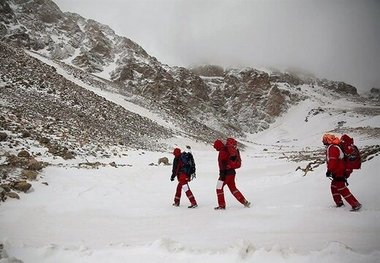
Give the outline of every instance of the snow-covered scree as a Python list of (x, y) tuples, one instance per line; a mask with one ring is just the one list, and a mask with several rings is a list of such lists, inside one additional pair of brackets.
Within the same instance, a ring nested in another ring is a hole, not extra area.
[[(217, 154), (211, 146), (195, 145), (193, 151), (197, 164), (197, 178), (189, 184), (200, 206), (195, 209), (187, 209), (188, 200), (183, 194), (180, 207), (172, 207), (176, 182), (170, 182), (171, 166), (150, 165), (163, 156), (172, 157), (170, 153), (133, 151), (123, 158), (96, 160), (105, 163), (115, 161), (118, 167), (107, 166), (96, 169), (75, 168), (75, 162), (58, 165), (59, 160), (50, 160), (54, 165), (45, 168), (41, 176), (48, 186), (38, 182), (34, 183), (32, 193), (22, 194), (21, 200), (10, 200), (0, 206), (0, 232), (7, 258), (0, 259), (0, 262), (17, 262), (12, 260), (16, 258), (25, 262), (263, 262), (378, 262), (380, 258), (380, 207), (378, 196), (380, 181), (377, 170), (380, 158), (377, 156), (352, 175), (349, 181), (351, 190), (364, 206), (360, 212), (349, 212), (350, 207), (335, 208), (329, 191), (329, 181), (325, 176), (325, 167), (321, 166), (304, 176), (302, 171), (295, 172), (296, 166), (304, 164), (277, 158), (283, 155), (279, 150), (276, 154), (266, 142), (268, 137), (258, 134), (243, 155), (244, 166), (238, 170), (237, 185), (246, 198), (253, 203), (252, 208), (245, 208), (225, 189), (227, 205), (226, 211), (213, 211), (216, 204)], [(302, 138), (303, 143), (310, 142), (316, 138)], [(290, 135), (283, 130), (285, 138)]]

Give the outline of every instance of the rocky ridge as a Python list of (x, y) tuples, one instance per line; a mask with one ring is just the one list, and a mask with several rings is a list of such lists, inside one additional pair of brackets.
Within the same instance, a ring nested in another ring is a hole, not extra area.
[[(105, 87), (122, 94), (134, 94), (133, 102), (157, 112), (185, 130), (188, 135), (207, 141), (216, 136), (230, 135), (243, 136), (245, 132), (256, 132), (267, 128), (277, 117), (302, 98), (288, 90), (283, 90), (276, 84), (286, 82), (295, 87), (303, 84), (318, 85), (345, 95), (357, 95), (355, 88), (344, 83), (309, 78), (307, 81), (293, 74), (281, 73), (269, 73), (251, 69), (225, 69), (215, 66), (206, 66), (190, 70), (179, 67), (169, 67), (161, 63), (155, 58), (146, 53), (144, 49), (130, 39), (116, 35), (112, 29), (91, 19), (87, 19), (75, 14), (61, 12), (58, 6), (49, 0), (37, 1), (3, 0), (2, 4), (1, 39), (7, 43), (32, 50), (53, 60), (57, 60), (81, 70), (87, 74), (86, 79), (93, 79), (98, 75), (108, 82)], [(214, 75), (210, 77), (212, 70)]]

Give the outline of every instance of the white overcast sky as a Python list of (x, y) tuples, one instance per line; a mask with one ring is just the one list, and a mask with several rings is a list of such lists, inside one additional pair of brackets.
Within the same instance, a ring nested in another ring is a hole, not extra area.
[(181, 66), (188, 67), (201, 64), (215, 64), (227, 67), (248, 66), (256, 68), (271, 67), (283, 70), (289, 68), (301, 69), (321, 77), (346, 82), (356, 86), (360, 92), (375, 87), (380, 88), (380, 0), (52, 0), (64, 11), (76, 12), (86, 18), (91, 18), (109, 26), (118, 34), (129, 38), (143, 47), (150, 55), (154, 56), (160, 61), (171, 66)]

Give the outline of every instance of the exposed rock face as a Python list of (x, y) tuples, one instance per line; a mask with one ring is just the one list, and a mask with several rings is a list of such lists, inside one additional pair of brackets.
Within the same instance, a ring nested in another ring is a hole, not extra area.
[(293, 86), (296, 86), (301, 85), (307, 83), (296, 75), (288, 73), (287, 73), (276, 72), (271, 74), (270, 79), (273, 82), (287, 83)]
[[(43, 64), (38, 60), (29, 56), (22, 51), (8, 47), (0, 42), (0, 59), (7, 63), (1, 63), (0, 68), (2, 81), (8, 84), (1, 86), (1, 99), (7, 103), (1, 106), (2, 128), (12, 130), (29, 130), (32, 138), (40, 141), (49, 147), (50, 151), (54, 154), (72, 158), (72, 151), (77, 152), (88, 144), (95, 145), (108, 145), (121, 144), (129, 147), (144, 148), (156, 147), (155, 139), (169, 137), (171, 132), (149, 120), (131, 112), (100, 97), (91, 92), (76, 85), (57, 74), (53, 67)], [(73, 141), (74, 145), (64, 145), (69, 141)]]
[(357, 90), (356, 88), (351, 85), (347, 84), (343, 82), (331, 81), (325, 80), (323, 80), (318, 83), (321, 86), (334, 91), (341, 94), (345, 94), (358, 95)]
[(7, 103), (7, 107), (2, 107), (4, 126), (9, 127), (14, 123), (25, 122), (31, 139), (45, 138), (50, 153), (69, 159), (82, 151), (88, 151), (89, 145), (101, 152), (104, 145), (123, 145), (134, 148), (157, 149), (156, 141), (173, 136), (174, 132), (124, 109), (78, 86), (59, 75), (56, 68), (44, 64), (14, 47), (26, 48), (57, 62), (71, 77), (95, 88), (111, 90), (127, 96), (130, 101), (153, 111), (181, 128), (183, 135), (207, 142), (212, 142), (216, 137), (233, 136), (244, 136), (244, 132), (255, 132), (268, 128), (270, 124), (293, 104), (298, 103), (300, 99), (299, 93), (281, 87), (283, 83), (294, 89), (301, 85), (317, 85), (342, 96), (357, 95), (356, 88), (344, 83), (317, 79), (310, 77), (300, 77), (292, 73), (268, 73), (252, 69), (226, 69), (213, 65), (207, 65), (190, 70), (180, 67), (170, 67), (161, 63), (151, 56), (140, 46), (128, 38), (119, 36), (108, 26), (72, 13), (64, 13), (51, 0), (2, 0), (0, 4), (0, 40), (6, 43), (0, 43), (0, 59), (5, 62), (0, 68), (3, 83), (1, 97)]
[(201, 66), (190, 69), (193, 73), (200, 76), (209, 77), (223, 77), (225, 73), (223, 67), (222, 67), (215, 65), (203, 65), (205, 66)]
[[(380, 89), (378, 88), (371, 88), (369, 96), (369, 98), (375, 101), (380, 102)], [(1, 138), (1, 134), (0, 136)]]
[(374, 95), (380, 95), (380, 89), (376, 88), (371, 88), (370, 93)]
[[(287, 100), (289, 96), (287, 92), (281, 90), (270, 81), (270, 76), (266, 73), (248, 68), (240, 71), (234, 70), (227, 71), (223, 77), (206, 79), (208, 85), (216, 87), (210, 95), (211, 99), (218, 108), (219, 118), (224, 118), (230, 121), (227, 123), (239, 130), (246, 132), (255, 132), (267, 128), (272, 121), (288, 108), (288, 104)], [(222, 107), (220, 105), (226, 105)]]

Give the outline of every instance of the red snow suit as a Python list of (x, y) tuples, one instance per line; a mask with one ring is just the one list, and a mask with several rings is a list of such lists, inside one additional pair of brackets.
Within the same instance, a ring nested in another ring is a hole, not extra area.
[(354, 208), (360, 205), (358, 201), (352, 194), (348, 188), (346, 184), (346, 180), (350, 174), (346, 171), (346, 167), (344, 159), (344, 154), (340, 147), (334, 144), (330, 144), (327, 149), (326, 152), (327, 169), (331, 174), (333, 179), (331, 183), (331, 191), (334, 201), (338, 207), (339, 206), (343, 205), (342, 197)]
[(332, 175), (333, 179), (344, 179), (346, 167), (345, 169), (344, 153), (338, 145), (330, 144), (326, 150), (327, 166), (328, 172), (329, 170)]
[(219, 177), (216, 188), (217, 198), (218, 204), (220, 208), (225, 208), (226, 205), (224, 195), (224, 191), (223, 189), (226, 184), (231, 192), (238, 201), (244, 205), (248, 203), (245, 198), (242, 194), (237, 188), (235, 182), (235, 177), (236, 173), (235, 169), (227, 169), (227, 165), (229, 156), (229, 154), (226, 147), (222, 141), (218, 139), (214, 143), (214, 148), (219, 152), (218, 157), (219, 173)]

